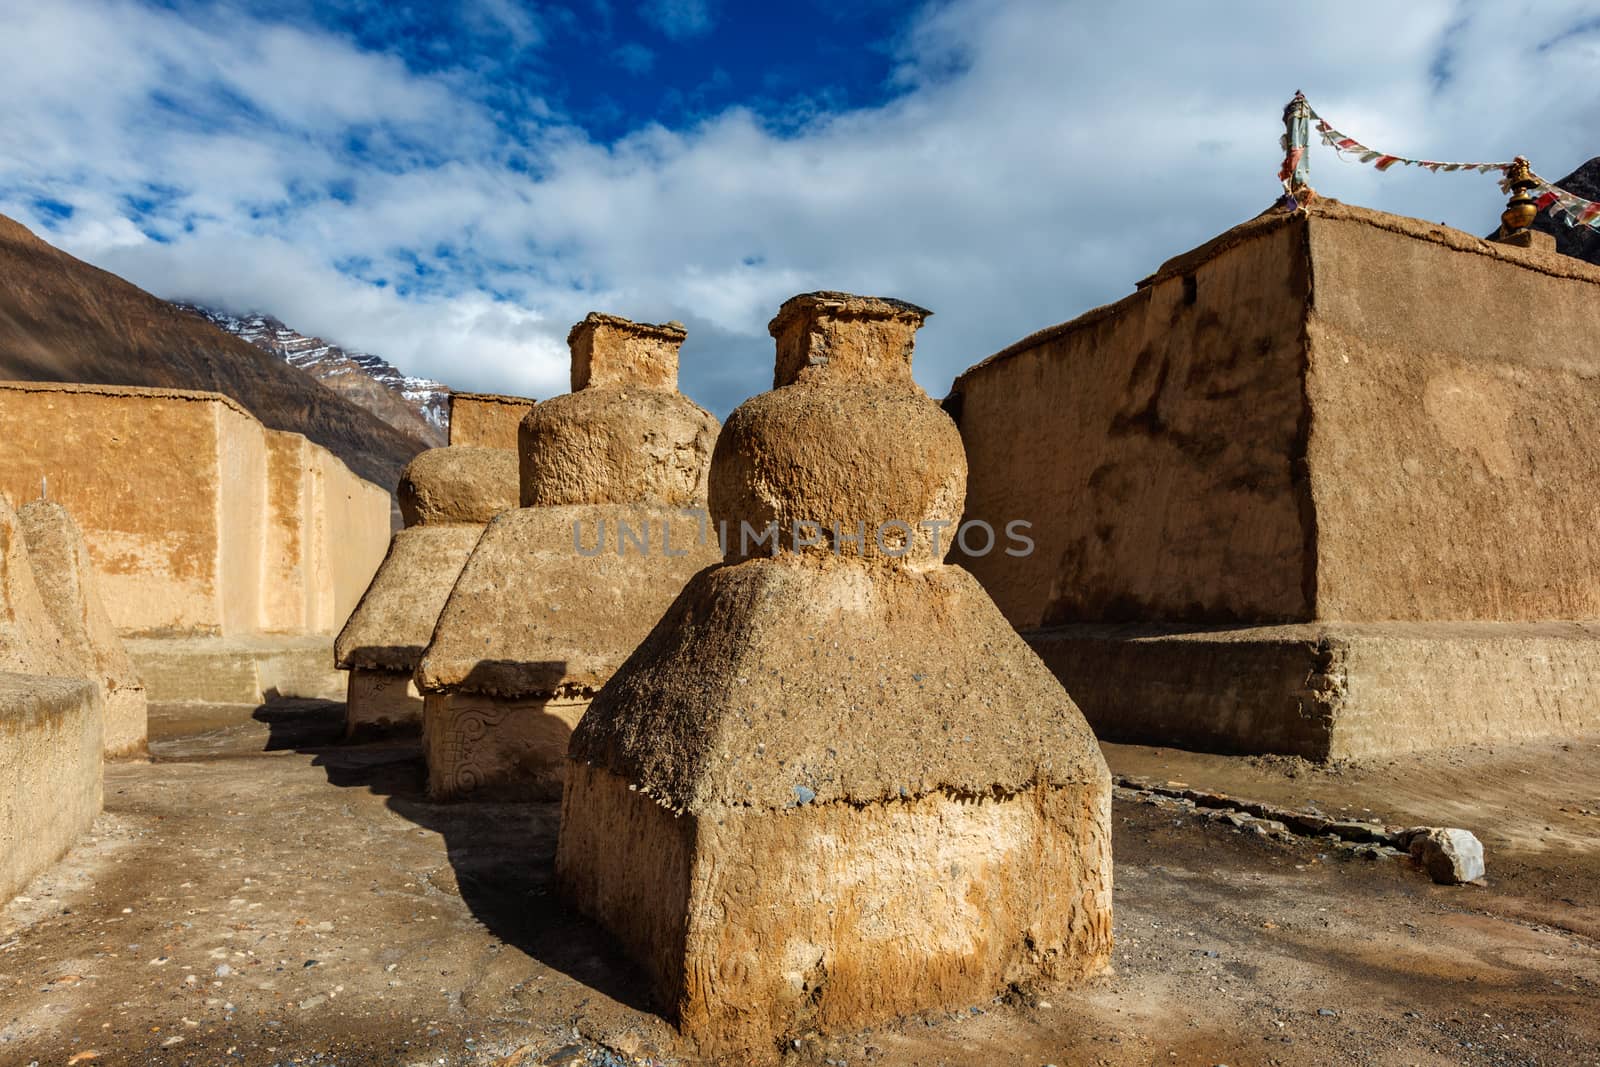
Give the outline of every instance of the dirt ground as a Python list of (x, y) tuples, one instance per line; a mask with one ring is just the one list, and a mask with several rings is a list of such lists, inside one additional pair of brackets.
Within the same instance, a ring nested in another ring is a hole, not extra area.
[[(108, 767), (105, 812), (88, 838), (0, 912), (0, 1064), (378, 1065), (692, 1064), (648, 1002), (636, 975), (596, 930), (569, 913), (550, 887), (559, 805), (429, 805), (415, 743), (339, 744), (339, 705), (297, 703), (256, 710), (155, 708), (151, 762)], [(1114, 772), (1400, 824), (1464, 825), (1485, 840), (1487, 886), (1438, 887), (1403, 860), (1362, 858), (1323, 839), (1277, 840), (1122, 796), (1115, 805), (1115, 970), (1083, 988), (1029, 1000), (1015, 996), (850, 1034), (803, 1038), (786, 1053), (794, 1067), (1140, 1064), (1600, 1064), (1600, 738), (1318, 768), (1292, 760), (1208, 757), (1168, 750), (1106, 746)]]

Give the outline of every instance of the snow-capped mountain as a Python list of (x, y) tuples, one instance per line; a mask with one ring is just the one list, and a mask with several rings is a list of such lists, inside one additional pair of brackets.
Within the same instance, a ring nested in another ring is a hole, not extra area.
[(431, 446), (444, 446), (448, 436), (449, 389), (437, 381), (406, 375), (378, 355), (350, 351), (314, 336), (303, 335), (272, 316), (257, 314), (240, 316), (196, 305), (176, 303), (181, 309), (200, 316), (219, 328), (286, 361), (398, 429), (415, 435)]

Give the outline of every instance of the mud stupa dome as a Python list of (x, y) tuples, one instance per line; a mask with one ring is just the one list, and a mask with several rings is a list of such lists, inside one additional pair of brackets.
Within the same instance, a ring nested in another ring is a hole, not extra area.
[(568, 339), (572, 352), (572, 392), (537, 404), (523, 420), (519, 432), (522, 507), (586, 504), (645, 504), (669, 507), (700, 507), (706, 497), (706, 470), (718, 429), (716, 418), (677, 391), (678, 350), (687, 334), (681, 323), (646, 324), (595, 312), (573, 327)]
[(518, 482), (518, 459), (516, 453), (506, 449), (466, 446), (451, 446), (426, 450), (414, 457), (403, 470), (396, 490), (404, 524), (407, 528), (421, 525), (452, 523), (484, 524), (501, 512), (516, 507), (515, 493)]
[(911, 563), (937, 563), (949, 549), (965, 498), (966, 460), (959, 432), (951, 420), (912, 382), (912, 338), (930, 312), (903, 302), (831, 292), (798, 295), (786, 302), (768, 327), (778, 347), (774, 390), (751, 399), (732, 413), (719, 439), (710, 474), (709, 503), (712, 520), (728, 524), (728, 559), (763, 550), (738, 535), (742, 523), (759, 530), (774, 524), (782, 548), (814, 540), (812, 551), (895, 559)]

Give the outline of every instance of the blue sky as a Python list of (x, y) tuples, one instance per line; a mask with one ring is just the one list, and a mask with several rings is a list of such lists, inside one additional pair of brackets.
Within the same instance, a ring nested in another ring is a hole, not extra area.
[[(566, 389), (565, 332), (590, 309), (688, 324), (683, 387), (718, 414), (770, 384), (772, 348), (764, 323), (792, 293), (828, 287), (901, 297), (935, 310), (918, 343), (917, 378), (936, 396), (961, 369), (1022, 335), (1121, 296), (1162, 261), (1259, 212), (1273, 199), (1280, 109), (1296, 87), (1342, 129), (1383, 150), (1439, 158), (1499, 160), (1521, 152), (1553, 178), (1600, 152), (1600, 4), (1344, 3), (1316, 13), (1280, 3), (1106, 5), (1049, 0), (752, 4), (728, 0), (466, 1), (460, 4), (135, 2), (131, 0), (0, 1), (0, 209), (77, 255), (165, 296), (264, 313), (458, 387), (546, 395)], [(1504, 200), (1490, 178), (1356, 167), (1315, 149), (1312, 184), (1336, 198), (1488, 232)]]

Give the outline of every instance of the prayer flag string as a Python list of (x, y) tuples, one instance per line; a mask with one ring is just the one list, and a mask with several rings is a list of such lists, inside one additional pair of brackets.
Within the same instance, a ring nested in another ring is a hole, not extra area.
[[(1324, 144), (1334, 149), (1341, 158), (1372, 165), (1379, 171), (1386, 171), (1397, 165), (1418, 167), (1433, 172), (1501, 172), (1500, 184), (1503, 191), (1511, 192), (1509, 172), (1513, 162), (1450, 162), (1410, 158), (1373, 149), (1332, 126), (1312, 109), (1298, 92), (1285, 111), (1287, 131), (1280, 140), (1286, 155), (1278, 176), (1289, 196), (1294, 197), (1294, 187), (1306, 184), (1308, 169), (1306, 150), (1309, 142), (1308, 121), (1313, 123)], [(1600, 229), (1600, 202), (1587, 200), (1555, 185), (1530, 171), (1529, 175), (1539, 183), (1530, 192), (1540, 210), (1549, 210), (1569, 225), (1584, 225)]]

